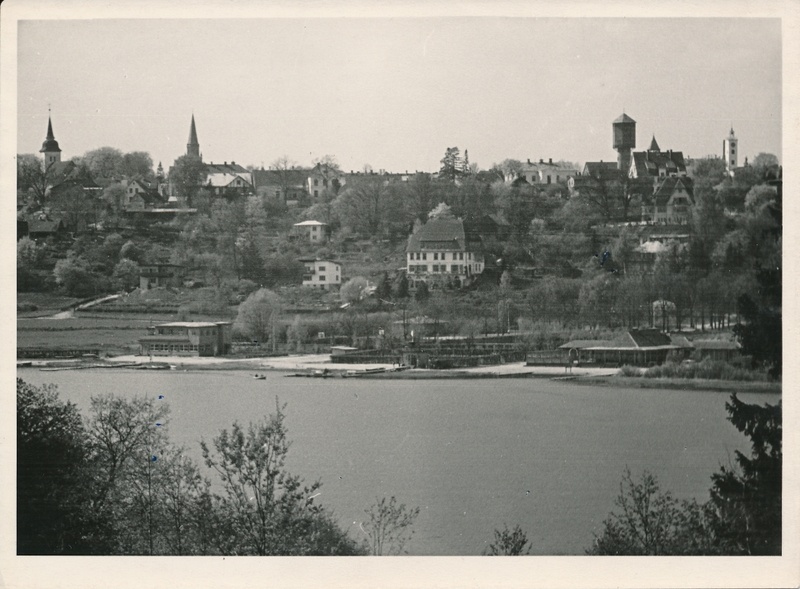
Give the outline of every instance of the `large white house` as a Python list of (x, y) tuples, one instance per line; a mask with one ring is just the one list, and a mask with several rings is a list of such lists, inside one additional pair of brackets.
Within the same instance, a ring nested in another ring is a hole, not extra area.
[(311, 243), (318, 243), (323, 242), (327, 239), (328, 233), (328, 224), (314, 220), (308, 220), (294, 224), (293, 233), (297, 236), (301, 237), (302, 239)]
[(542, 158), (538, 162), (532, 162), (529, 158), (526, 163), (523, 163), (519, 173), (519, 178), (524, 178), (527, 183), (536, 185), (545, 184), (553, 184), (559, 182), (567, 182), (569, 178), (577, 176), (579, 172), (577, 169), (570, 165), (558, 162), (554, 163), (551, 157), (546, 163)]
[(337, 288), (341, 285), (342, 273), (341, 263), (337, 261), (312, 258), (301, 258), (299, 261), (305, 265), (305, 271), (303, 277), (302, 285), (325, 290), (329, 290), (333, 288)]
[(406, 250), (407, 262), (407, 275), (410, 287), (415, 288), (423, 281), (430, 288), (440, 288), (445, 286), (461, 287), (466, 285), (483, 272), (484, 266), (484, 257), (480, 251), (479, 242), (468, 241), (462, 220), (444, 215), (430, 220), (409, 238)]

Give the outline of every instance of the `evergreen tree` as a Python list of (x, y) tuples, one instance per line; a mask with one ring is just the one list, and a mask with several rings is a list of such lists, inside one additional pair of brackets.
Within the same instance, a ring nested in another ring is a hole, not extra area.
[(400, 276), (395, 285), (394, 296), (399, 299), (404, 299), (408, 298), (409, 294), (409, 286), (408, 279), (404, 271)]
[(441, 167), (439, 173), (440, 178), (445, 179), (450, 181), (454, 181), (462, 176), (464, 168), (459, 148), (457, 147), (448, 147), (442, 160), (441, 161)]
[(716, 532), (724, 554), (767, 555), (780, 555), (782, 551), (781, 539), (782, 523), (782, 405), (760, 405), (744, 403), (734, 393), (726, 406), (729, 421), (741, 432), (750, 438), (752, 451), (749, 457), (736, 450), (736, 468), (722, 467), (720, 471), (712, 476), (711, 502), (716, 512)]
[(391, 284), (389, 280), (388, 273), (384, 272), (376, 288), (376, 297), (381, 301), (388, 301), (392, 296), (392, 291)]

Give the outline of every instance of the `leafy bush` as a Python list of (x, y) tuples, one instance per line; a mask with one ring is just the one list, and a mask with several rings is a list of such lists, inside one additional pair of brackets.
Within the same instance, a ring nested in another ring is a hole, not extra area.
[(642, 369), (628, 365), (625, 365), (620, 368), (619, 375), (623, 376), (632, 377), (637, 377), (642, 376)]
[(649, 368), (642, 374), (647, 378), (674, 378), (731, 380), (736, 381), (768, 381), (768, 376), (765, 372), (735, 367), (726, 362), (706, 358), (700, 362), (684, 363), (672, 363), (668, 362), (661, 365)]

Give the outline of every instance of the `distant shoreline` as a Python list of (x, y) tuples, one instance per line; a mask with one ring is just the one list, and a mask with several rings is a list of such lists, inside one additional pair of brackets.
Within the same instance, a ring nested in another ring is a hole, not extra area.
[[(331, 364), (328, 355), (300, 355), (292, 356), (241, 359), (210, 357), (153, 357), (127, 356), (110, 359), (35, 360), (19, 359), (17, 368), (60, 370), (97, 369), (95, 368), (129, 370), (173, 367), (173, 371), (243, 371), (255, 373), (278, 372), (290, 376), (340, 379), (344, 377), (378, 380), (459, 380), (509, 378), (551, 379), (582, 385), (624, 388), (674, 389), (725, 392), (782, 393), (782, 382), (707, 380), (703, 379), (655, 378), (620, 376), (615, 369), (575, 368), (571, 374), (558, 367), (528, 367), (517, 364), (478, 367), (469, 369), (408, 369), (399, 371), (390, 365)], [(381, 368), (387, 371), (365, 373), (364, 370)]]
[(671, 389), (692, 390), (717, 392), (768, 393), (782, 393), (782, 382), (750, 381), (731, 381), (712, 379), (649, 378), (614, 375), (615, 376), (588, 376), (573, 380), (576, 384), (597, 386), (631, 388), (656, 389)]

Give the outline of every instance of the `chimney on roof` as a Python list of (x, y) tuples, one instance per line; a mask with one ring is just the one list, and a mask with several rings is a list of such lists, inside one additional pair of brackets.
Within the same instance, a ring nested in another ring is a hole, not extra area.
[(552, 164), (552, 158), (549, 158), (549, 159), (548, 163), (551, 164)]
[(530, 166), (531, 162), (530, 158), (529, 157), (527, 160), (527, 164), (529, 164)]
[(227, 166), (227, 160), (226, 162), (225, 160), (223, 165)]
[(539, 161), (540, 164), (543, 164), (543, 159), (540, 158)]
[(236, 165), (235, 161), (233, 161), (232, 160), (231, 165), (234, 166)]

